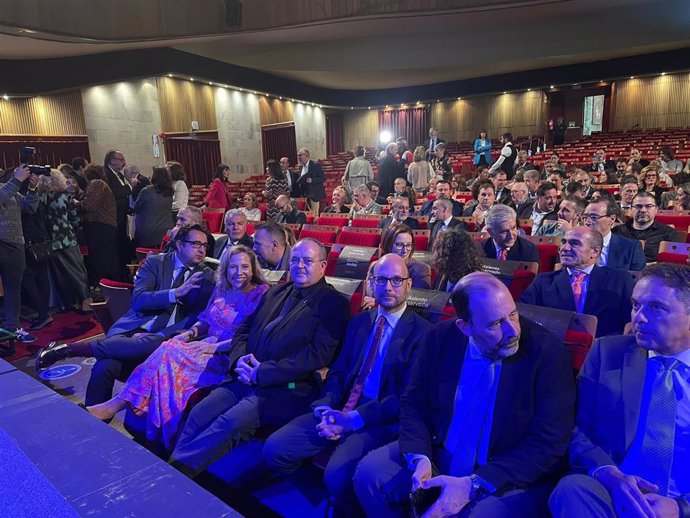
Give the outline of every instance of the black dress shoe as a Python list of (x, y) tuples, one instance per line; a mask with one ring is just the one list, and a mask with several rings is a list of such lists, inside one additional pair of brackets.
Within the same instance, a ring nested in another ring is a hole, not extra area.
[(51, 342), (47, 347), (37, 352), (35, 363), (35, 367), (37, 372), (49, 367), (58, 361), (68, 358), (70, 356), (68, 343), (59, 344), (56, 342)]

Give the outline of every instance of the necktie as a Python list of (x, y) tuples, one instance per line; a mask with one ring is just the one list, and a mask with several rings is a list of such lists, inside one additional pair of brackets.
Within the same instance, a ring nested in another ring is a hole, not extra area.
[(435, 139), (432, 139), (431, 142), (430, 146), (430, 150), (433, 152), (435, 149)]
[(677, 402), (673, 384), (673, 372), (680, 362), (672, 358), (656, 356), (647, 360), (657, 364), (645, 423), (639, 422), (638, 427), (638, 433), (643, 433), (641, 441), (635, 441), (639, 448), (637, 469), (634, 474), (642, 477), (660, 487), (659, 494), (665, 496), (668, 492), (674, 449)]
[[(182, 267), (177, 269), (177, 274), (171, 285), (171, 289), (175, 289), (182, 285), (189, 277), (190, 272), (191, 274), (191, 269), (187, 267)], [(178, 309), (180, 305), (179, 301), (174, 304), (173, 310), (167, 322), (168, 326), (175, 324), (179, 320), (178, 315)]]
[(580, 304), (583, 293), (583, 282), (587, 275), (585, 272), (576, 271), (571, 274), (571, 288), (572, 288), (576, 312), (583, 313)]
[(351, 390), (347, 401), (342, 411), (349, 412), (355, 408), (361, 396), (366, 378), (372, 370), (378, 351), (385, 328), (386, 321), (385, 317), (381, 316), (376, 321), (374, 333), (367, 355), (361, 367), (356, 380)]
[(497, 259), (503, 261), (507, 260), (507, 256), (508, 250), (506, 249), (501, 249), (498, 251), (497, 258)]
[(460, 415), (459, 426), (449, 429), (448, 434), (455, 433), (454, 437), (451, 436), (450, 444), (456, 442), (451, 451), (452, 455), (450, 470), (450, 476), (464, 476), (473, 472), (477, 460), (479, 447), (488, 412), (491, 393), (495, 379), (495, 364), (491, 362), (485, 366), (478, 378), (474, 387), (470, 390), (462, 391), (467, 397), (462, 401), (456, 401), (455, 410)]

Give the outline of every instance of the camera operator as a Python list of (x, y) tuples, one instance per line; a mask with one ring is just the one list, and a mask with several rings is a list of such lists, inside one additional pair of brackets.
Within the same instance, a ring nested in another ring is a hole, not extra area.
[[(31, 173), (29, 167), (21, 165), (5, 176), (4, 183), (0, 183), (0, 274), (4, 288), (4, 304), (5, 328), (11, 331), (16, 330), (17, 340), (28, 343), (33, 342), (37, 339), (19, 326), (19, 316), (21, 304), (21, 285), (25, 263), (25, 255), (21, 216), (22, 211), (32, 213), (36, 211), (38, 204), (38, 196), (36, 192), (36, 187), (38, 183), (38, 176)], [(26, 195), (18, 194), (22, 183), (28, 180), (29, 189)]]

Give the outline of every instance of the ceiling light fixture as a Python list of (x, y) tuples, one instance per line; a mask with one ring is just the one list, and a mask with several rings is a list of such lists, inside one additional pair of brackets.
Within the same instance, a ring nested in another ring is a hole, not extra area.
[(659, 75), (664, 76), (667, 74), (665, 72), (660, 72), (662, 73)]
[(172, 73), (168, 73), (168, 77), (173, 77), (173, 74)]
[(8, 99), (9, 101), (9, 97), (6, 93), (4, 96), (3, 94), (3, 99), (7, 101)]
[(188, 79), (192, 82), (195, 80), (193, 79), (195, 78), (191, 77)]
[(635, 76), (630, 76), (631, 81), (632, 80), (635, 79)]
[(556, 87), (554, 85), (550, 85), (550, 88), (553, 89)]

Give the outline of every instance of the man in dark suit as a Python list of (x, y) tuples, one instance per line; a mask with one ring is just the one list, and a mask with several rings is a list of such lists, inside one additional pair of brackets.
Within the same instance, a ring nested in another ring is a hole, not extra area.
[(377, 179), (380, 186), (380, 194), (384, 197), (390, 196), (395, 194), (394, 183), (396, 178), (401, 178), (406, 179), (407, 174), (404, 166), (404, 162), (397, 159), (398, 148), (397, 144), (393, 142), (386, 145), (386, 154), (383, 160), (380, 161)]
[(378, 225), (379, 228), (385, 229), (392, 225), (404, 224), (414, 230), (419, 229), (419, 222), (414, 218), (409, 217), (410, 211), (410, 203), (407, 197), (397, 196), (393, 198), (391, 212), (392, 216), (389, 216), (381, 220)]
[(433, 127), (429, 129), (429, 138), (424, 142), (424, 146), (427, 151), (427, 155), (428, 159), (432, 158), (434, 156), (434, 152), (436, 147), (439, 143), (445, 143), (445, 141), (438, 137), (438, 130)]
[(277, 271), (289, 269), (289, 262), (291, 250), (286, 238), (285, 231), (281, 226), (274, 222), (264, 222), (257, 225), (253, 238), (254, 238), (253, 249), (261, 266), (269, 270)]
[(286, 195), (281, 195), (276, 198), (275, 205), (279, 212), (277, 218), (277, 223), (300, 224), (306, 224), (306, 215), (302, 212), (298, 211), (290, 198)]
[(263, 425), (282, 425), (309, 410), (309, 405), (320, 391), (320, 379), (314, 372), (329, 365), (345, 330), (349, 313), (349, 301), (325, 281), (326, 250), (318, 241), (306, 237), (293, 247), (290, 259), (291, 282), (272, 288), (263, 298), (255, 313), (237, 330), (229, 356), (231, 379), (216, 388), (192, 410), (171, 456), (170, 464), (193, 477)]
[(620, 269), (630, 271), (640, 271), (646, 266), (646, 260), (640, 242), (626, 238), (611, 232), (613, 225), (616, 220), (617, 209), (615, 200), (605, 198), (601, 198), (588, 204), (581, 218), (584, 225), (599, 231), (603, 238), (603, 247), (597, 263), (600, 266), (607, 266), (613, 269)]
[(372, 280), (374, 298), (378, 304), (378, 309), (359, 314), (350, 322), (340, 355), (329, 372), (324, 391), (312, 405), (313, 411), (293, 420), (270, 437), (264, 447), (264, 457), (270, 466), (283, 473), (291, 473), (304, 461), (331, 445), (336, 446), (323, 475), (334, 505), (344, 511), (354, 509), (357, 505), (351, 485), (357, 463), (367, 453), (396, 439), (399, 427), (398, 399), (409, 381), (409, 376), (421, 337), (432, 325), (407, 306), (406, 299), (412, 286), (407, 266), (400, 256), (390, 253), (375, 263)]
[(126, 166), (123, 170), (123, 174), (131, 190), (132, 207), (142, 189), (151, 184), (149, 178), (141, 174), (139, 170), (136, 166)]
[(245, 214), (239, 209), (231, 209), (225, 213), (224, 219), (225, 231), (226, 235), (219, 237), (215, 244), (213, 251), (213, 257), (219, 259), (224, 251), (228, 248), (238, 245), (243, 245), (252, 248), (255, 240), (247, 234), (247, 219)]
[(505, 203), (516, 211), (518, 219), (528, 219), (528, 214), (532, 208), (529, 203), (530, 199), (529, 196), (529, 190), (526, 184), (523, 182), (514, 181), (510, 190), (510, 203)]
[[(462, 216), (463, 212), (463, 204), (454, 199), (451, 198), (451, 191), (450, 182), (443, 180), (437, 180), (435, 191), (436, 199), (447, 199), (451, 201), (452, 207), (452, 212), (453, 216)], [(419, 215), (424, 216), (431, 216), (434, 200), (426, 200), (423, 204), (419, 211)]]
[(531, 262), (540, 262), (539, 253), (535, 245), (525, 239), (518, 236), (518, 229), (515, 210), (505, 205), (494, 205), (489, 211), (485, 220), (487, 231), (491, 237), (481, 244), (486, 257), (492, 259)]
[(132, 191), (122, 171), (126, 165), (126, 161), (122, 152), (118, 150), (110, 150), (105, 154), (103, 171), (104, 170), (107, 181), (115, 197), (116, 209), (117, 235), (121, 268), (124, 270), (132, 257), (133, 253), (132, 245), (127, 233), (127, 216), (130, 209), (129, 202), (129, 198)]
[(661, 263), (648, 267), (633, 290), (632, 335), (603, 338), (595, 342), (579, 374), (577, 419), (570, 448), (570, 464), (575, 474), (562, 478), (551, 498), (550, 505), (554, 518), (582, 516), (597, 518), (618, 516), (653, 517), (690, 517), (690, 453), (687, 447), (690, 398), (690, 271), (686, 265)]
[(299, 173), (290, 170), (290, 161), (288, 157), (282, 157), (279, 162), (279, 165), (282, 173), (284, 174), (290, 190), (290, 197), (297, 198), (301, 196), (301, 192), (298, 183)]
[(309, 150), (305, 148), (298, 149), (298, 159), (301, 167), (297, 183), (300, 189), (301, 196), (307, 198), (310, 204), (310, 208), (315, 214), (319, 214), (319, 203), (326, 198), (324, 184), (325, 176), (321, 168), (320, 164), (310, 159), (310, 154)]
[(175, 237), (176, 252), (150, 255), (138, 270), (131, 301), (131, 309), (111, 326), (104, 339), (71, 344), (53, 344), (38, 353), (35, 367), (40, 370), (68, 357), (94, 357), (98, 360), (92, 369), (85, 400), (87, 407), (111, 399), (114, 381), (143, 361), (166, 339), (194, 324), (200, 312), (205, 309), (214, 287), (214, 272), (203, 264), (207, 243), (207, 233), (203, 227), (195, 226), (181, 228)]
[(555, 185), (549, 181), (537, 186), (536, 197), (527, 201), (521, 209), (521, 213), (526, 217), (518, 219), (530, 219), (533, 221), (532, 230), (532, 235), (535, 235), (544, 222), (549, 221), (558, 221), (558, 216), (557, 207), (558, 193)]
[(489, 177), (495, 188), (495, 203), (506, 204), (510, 203), (510, 190), (506, 187), (507, 181), (507, 173), (502, 170), (497, 170), (490, 174)]
[(572, 311), (596, 316), (598, 320), (596, 336), (600, 336), (623, 333), (624, 327), (630, 320), (630, 297), (632, 293), (633, 281), (628, 272), (597, 266), (596, 263), (604, 242), (600, 233), (590, 228), (579, 226), (566, 232), (559, 251), (560, 261), (563, 267), (560, 271), (540, 273), (521, 296), (520, 301), (524, 303)]
[(430, 236), (428, 249), (431, 250), (434, 241), (440, 234), (457, 226), (466, 229), (465, 223), (458, 220), (453, 217), (451, 200), (442, 198), (434, 201), (432, 212), (434, 217), (434, 221), (431, 226), (430, 231)]
[(368, 516), (383, 518), (398, 516), (410, 490), (441, 488), (440, 495), (427, 512), (427, 516), (456, 516), (462, 511), (462, 517), (489, 516), (493, 518), (546, 516), (548, 496), (552, 487), (551, 479), (558, 471), (567, 451), (574, 416), (575, 390), (568, 353), (556, 337), (533, 322), (519, 317), (514, 301), (501, 281), (482, 271), (464, 276), (455, 287), (451, 299), (458, 318), (437, 324), (422, 341), (410, 382), (400, 401), (400, 440), (373, 451), (359, 463), (354, 481), (356, 493)]

